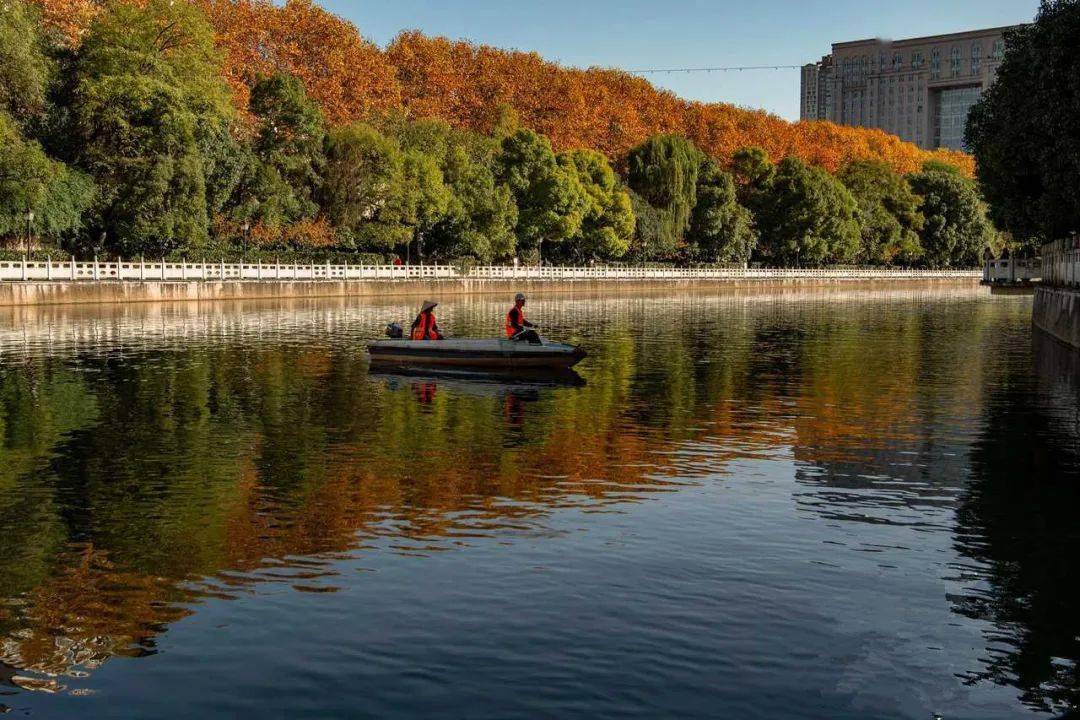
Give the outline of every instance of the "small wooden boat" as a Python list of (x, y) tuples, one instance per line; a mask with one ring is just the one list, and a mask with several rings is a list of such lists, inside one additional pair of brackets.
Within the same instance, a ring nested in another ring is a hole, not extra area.
[(569, 368), (578, 363), (587, 354), (579, 347), (567, 344), (543, 341), (539, 344), (512, 341), (507, 339), (452, 339), (419, 341), (400, 339), (372, 341), (368, 346), (373, 364), (406, 366), (490, 368), (507, 369)]

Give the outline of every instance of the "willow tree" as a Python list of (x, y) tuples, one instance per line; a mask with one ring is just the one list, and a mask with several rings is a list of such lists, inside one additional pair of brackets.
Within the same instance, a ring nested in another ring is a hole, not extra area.
[(642, 212), (638, 228), (643, 255), (660, 256), (673, 254), (684, 239), (696, 203), (698, 174), (704, 155), (687, 138), (676, 135), (655, 135), (631, 150), (628, 157), (628, 183), (641, 200), (648, 204), (653, 212)]

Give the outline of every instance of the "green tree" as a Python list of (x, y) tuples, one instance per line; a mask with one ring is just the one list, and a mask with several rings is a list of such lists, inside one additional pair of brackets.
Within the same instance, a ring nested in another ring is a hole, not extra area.
[(369, 125), (358, 123), (331, 130), (327, 142), (327, 159), (322, 193), (324, 213), (337, 228), (362, 246), (386, 250), (409, 242), (411, 237), (401, 223), (402, 193), (405, 180), (405, 157), (396, 141), (385, 136)]
[(0, 8), (0, 110), (8, 112), (16, 121), (23, 122), (44, 111), (46, 101), (46, 95), (52, 68), (47, 54), (38, 9), (23, 0), (6, 0)]
[(1009, 32), (1006, 36), (1006, 51), (995, 82), (969, 114), (966, 142), (975, 155), (978, 178), (996, 224), (1030, 249), (1042, 241), (1061, 238), (1080, 230), (1080, 104), (1080, 54), (1076, 53), (1080, 31), (1080, 3), (1075, 0), (1043, 0), (1035, 22)]
[(446, 185), (438, 162), (435, 157), (417, 150), (408, 150), (404, 156), (402, 192), (399, 205), (399, 222), (408, 228), (411, 236), (407, 242), (415, 243), (419, 259), (424, 260), (424, 240), (445, 217), (451, 203), (451, 190)]
[(987, 216), (987, 208), (980, 196), (975, 183), (955, 173), (931, 170), (910, 175), (909, 180), (912, 189), (921, 200), (920, 210), (926, 221), (921, 233), (921, 243), (924, 251), (923, 262), (932, 267), (977, 267), (981, 262), (982, 251), (995, 241), (995, 231)]
[(522, 129), (503, 140), (497, 166), (497, 178), (509, 187), (518, 208), (518, 220), (515, 230), (518, 250), (533, 255), (543, 253), (543, 243), (558, 243), (574, 236), (581, 230), (587, 203), (584, 190), (575, 173), (559, 164), (548, 139), (530, 130)]
[(48, 58), (37, 9), (21, 0), (12, 0), (0, 7), (0, 236), (22, 236), (27, 230), (27, 211), (35, 212), (34, 235), (56, 238), (80, 228), (82, 214), (93, 199), (94, 187), (88, 178), (49, 156), (38, 141), (28, 133), (47, 111), (47, 94), (52, 68)]
[(705, 160), (698, 173), (697, 200), (692, 214), (688, 237), (693, 255), (701, 260), (724, 263), (744, 263), (748, 261), (758, 241), (752, 213), (738, 202), (735, 183), (731, 175), (725, 172), (711, 160)]
[(919, 211), (920, 199), (912, 191), (906, 179), (892, 170), (886, 163), (874, 160), (856, 160), (846, 166), (838, 176), (856, 200), (861, 228), (861, 243), (857, 257), (860, 262), (872, 264), (890, 264), (897, 261), (910, 264), (918, 259), (922, 253), (919, 235), (925, 220)]
[(511, 255), (515, 247), (514, 229), (517, 223), (517, 209), (509, 187), (496, 181), (496, 162), (501, 146), (500, 141), (468, 130), (453, 128), (443, 120), (423, 120), (409, 123), (398, 118), (392, 125), (392, 132), (408, 152), (419, 152), (433, 159), (440, 169), (449, 196), (437, 222), (423, 233), (423, 244), (425, 256), (443, 259), (470, 257), (486, 262)]
[(738, 150), (733, 154), (730, 167), (737, 187), (740, 202), (749, 207), (753, 200), (754, 193), (767, 187), (770, 183), (776, 171), (776, 167), (770, 160), (765, 150), (759, 147), (746, 147)]
[(579, 261), (590, 259), (605, 259), (622, 257), (629, 249), (635, 228), (635, 219), (629, 195), (618, 179), (606, 157), (598, 152), (590, 150), (574, 150), (560, 155), (558, 159), (560, 166), (574, 173), (584, 192), (586, 203), (580, 228), (565, 244), (563, 255), (568, 259)]
[(207, 172), (220, 127), (229, 123), (233, 115), (228, 89), (220, 75), (220, 60), (211, 29), (202, 14), (186, 0), (151, 0), (143, 8), (119, 2), (109, 4), (85, 36), (76, 67), (78, 76), (72, 128), (78, 164), (96, 180), (100, 191), (93, 221), (94, 230), (106, 231), (112, 248), (127, 255), (143, 252), (165, 254), (175, 249), (196, 247), (207, 240), (208, 218)]
[(631, 150), (628, 157), (628, 183), (637, 195), (656, 210), (652, 218), (646, 218), (639, 228), (639, 232), (652, 232), (653, 236), (642, 235), (641, 239), (649, 255), (672, 255), (680, 245), (689, 226), (696, 199), (698, 171), (704, 156), (687, 138), (676, 135), (658, 135), (649, 138)]
[(271, 226), (314, 217), (319, 211), (317, 201), (324, 163), (325, 124), (320, 108), (307, 94), (301, 81), (293, 76), (279, 73), (259, 80), (251, 90), (250, 110), (259, 122), (253, 144), (253, 157), (247, 160), (244, 190), (239, 205), (255, 219)]
[(756, 217), (761, 235), (761, 248), (768, 259), (781, 264), (807, 264), (816, 265), (831, 262), (844, 262), (853, 259), (859, 247), (860, 229), (856, 214), (857, 208), (854, 198), (842, 183), (821, 168), (810, 166), (795, 157), (788, 157), (779, 163), (766, 188), (760, 191)]
[(81, 227), (82, 214), (93, 200), (94, 188), (89, 178), (63, 164), (48, 157), (37, 142), (22, 137), (17, 126), (7, 114), (0, 110), (0, 236), (20, 236), (27, 231), (27, 210), (33, 210), (35, 215), (33, 230), (35, 235), (57, 238)]

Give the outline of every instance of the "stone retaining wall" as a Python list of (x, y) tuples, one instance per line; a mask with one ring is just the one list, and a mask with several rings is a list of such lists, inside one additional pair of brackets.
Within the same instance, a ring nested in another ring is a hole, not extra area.
[(1040, 286), (1035, 289), (1033, 313), (1033, 322), (1035, 326), (1063, 342), (1080, 349), (1080, 291), (1069, 289)]
[(307, 281), (224, 281), (10, 282), (0, 283), (0, 306), (67, 304), (197, 301), (310, 297), (375, 297), (401, 295), (444, 297), (448, 295), (472, 293), (555, 292), (595, 293), (606, 292), (681, 292), (695, 290), (864, 285), (870, 287), (928, 285), (970, 286), (979, 283), (977, 277), (931, 279), (875, 278), (848, 277), (844, 278), (810, 278), (617, 280), (506, 280), (474, 279)]

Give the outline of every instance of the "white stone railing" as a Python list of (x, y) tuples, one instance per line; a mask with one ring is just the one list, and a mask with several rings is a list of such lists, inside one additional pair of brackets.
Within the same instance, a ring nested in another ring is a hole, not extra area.
[(114, 282), (121, 281), (304, 281), (464, 279), (527, 280), (594, 280), (686, 279), (851, 278), (933, 279), (938, 278), (978, 278), (981, 272), (975, 270), (936, 270), (844, 267), (807, 269), (738, 268), (705, 267), (697, 268), (607, 266), (572, 267), (544, 266), (480, 266), (464, 269), (449, 265), (380, 265), (313, 263), (309, 264), (139, 261), (96, 262), (30, 260), (26, 261), (0, 261), (0, 281)]
[(1075, 236), (1071, 238), (1051, 242), (1043, 246), (1041, 258), (1041, 268), (1042, 284), (1060, 287), (1075, 287), (1080, 286), (1080, 236)]
[(988, 260), (984, 268), (983, 275), (984, 282), (993, 283), (1005, 283), (1032, 282), (1038, 280), (1042, 277), (1042, 266), (1040, 258), (1004, 258)]

